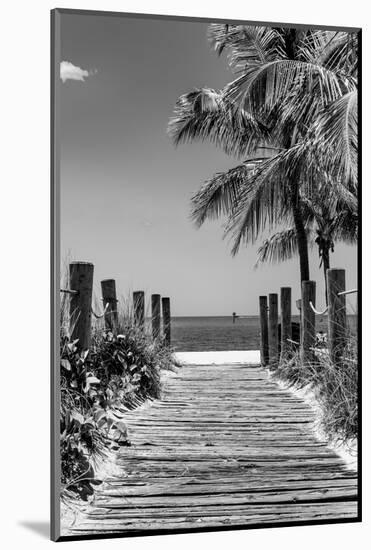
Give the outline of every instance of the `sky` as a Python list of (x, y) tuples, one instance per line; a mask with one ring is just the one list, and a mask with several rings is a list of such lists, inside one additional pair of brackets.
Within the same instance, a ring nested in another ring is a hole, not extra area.
[[(146, 290), (148, 305), (151, 292), (171, 297), (172, 316), (229, 315), (234, 311), (242, 315), (258, 315), (258, 296), (279, 291), (281, 286), (292, 286), (294, 299), (300, 298), (298, 258), (281, 264), (265, 264), (255, 269), (258, 243), (242, 248), (237, 257), (231, 257), (229, 241), (223, 240), (222, 221), (208, 222), (198, 230), (190, 221), (190, 198), (205, 180), (238, 164), (238, 160), (227, 156), (211, 144), (196, 142), (175, 148), (165, 130), (178, 96), (198, 87), (221, 88), (234, 78), (224, 58), (218, 58), (207, 43), (205, 23), (88, 15), (63, 14), (61, 20), (61, 125), (59, 129), (61, 168), (61, 258), (64, 264), (72, 260), (89, 261), (94, 264), (95, 294), (100, 297), (100, 280), (114, 277), (119, 296), (127, 296), (134, 290)], [(346, 269), (346, 288), (357, 288), (357, 251), (355, 246), (337, 244), (331, 258), (331, 266)], [(324, 288), (322, 271), (319, 267), (318, 251), (314, 249), (310, 255), (311, 278), (317, 281), (317, 307), (324, 308)]]

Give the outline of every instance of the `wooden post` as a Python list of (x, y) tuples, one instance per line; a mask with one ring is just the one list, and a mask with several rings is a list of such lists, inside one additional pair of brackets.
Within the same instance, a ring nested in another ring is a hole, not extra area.
[(267, 296), (260, 296), (259, 299), (260, 323), (260, 357), (262, 366), (267, 366), (269, 363), (269, 354), (268, 331), (268, 315)]
[(115, 280), (111, 279), (101, 280), (101, 285), (103, 304), (104, 309), (108, 303), (108, 305), (104, 315), (106, 328), (114, 333), (118, 332), (117, 331), (118, 325), (118, 315), (117, 306), (116, 289)]
[(145, 313), (145, 300), (144, 291), (134, 291), (133, 294), (134, 316), (134, 323), (141, 327), (144, 327)]
[(71, 340), (79, 339), (77, 345), (80, 350), (85, 350), (89, 348), (91, 343), (91, 318), (92, 304), (93, 276), (94, 268), (93, 264), (86, 262), (72, 262), (69, 266), (70, 289), (77, 292), (71, 294), (70, 305), (70, 324)]
[(303, 281), (302, 284), (301, 318), (301, 342), (300, 351), (301, 363), (304, 364), (313, 363), (315, 359), (313, 349), (315, 345), (316, 334), (315, 319), (315, 314), (309, 303), (311, 302), (315, 308), (316, 292), (316, 285), (315, 281)]
[(280, 292), (281, 316), (281, 360), (283, 360), (291, 355), (292, 345), (287, 339), (292, 339), (292, 333), (291, 310), (291, 287), (281, 287)]
[(269, 347), (269, 362), (271, 367), (277, 366), (278, 360), (278, 295), (274, 293), (269, 294), (269, 329), (268, 333)]
[(299, 312), (299, 336), (298, 340), (300, 345), (301, 345), (302, 339), (302, 300), (301, 298), (296, 300), (296, 306)]
[(345, 269), (339, 269), (331, 268), (327, 270), (328, 308), (328, 335), (330, 356), (332, 361), (336, 364), (340, 364), (346, 342), (346, 295), (343, 294), (339, 296), (339, 292), (345, 291)]
[(157, 339), (160, 335), (161, 329), (161, 296), (158, 294), (152, 294), (151, 299), (152, 321), (152, 333), (153, 339)]
[(168, 297), (163, 297), (162, 300), (162, 310), (163, 320), (164, 340), (166, 345), (170, 347), (171, 341), (171, 323), (170, 302), (170, 298)]

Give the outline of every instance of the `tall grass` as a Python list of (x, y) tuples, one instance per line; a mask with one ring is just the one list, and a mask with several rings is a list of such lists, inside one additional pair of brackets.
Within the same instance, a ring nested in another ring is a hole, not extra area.
[(321, 413), (320, 421), (323, 432), (331, 442), (348, 445), (353, 443), (357, 438), (358, 428), (358, 349), (356, 336), (349, 331), (346, 341), (346, 345), (342, 352), (340, 362), (334, 364), (326, 347), (319, 349), (315, 352), (314, 361), (309, 364), (301, 364), (299, 352), (294, 352), (290, 358), (282, 361), (272, 373), (272, 377), (284, 382), (289, 386), (299, 389), (307, 388), (311, 390), (320, 407)]

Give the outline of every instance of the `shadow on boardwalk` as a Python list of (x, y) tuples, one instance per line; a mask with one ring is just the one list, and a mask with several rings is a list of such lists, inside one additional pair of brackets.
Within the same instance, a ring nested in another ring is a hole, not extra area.
[(357, 517), (357, 478), (355, 473), (348, 470), (342, 460), (324, 444), (316, 439), (311, 429), (315, 417), (309, 406), (268, 379), (265, 371), (257, 365), (225, 364), (221, 365), (187, 365), (166, 379), (162, 400), (127, 414), (126, 419), (132, 446), (123, 449), (117, 461), (122, 468), (122, 477), (109, 480), (101, 486), (91, 508), (66, 535), (117, 533), (255, 525), (269, 523), (348, 519)]

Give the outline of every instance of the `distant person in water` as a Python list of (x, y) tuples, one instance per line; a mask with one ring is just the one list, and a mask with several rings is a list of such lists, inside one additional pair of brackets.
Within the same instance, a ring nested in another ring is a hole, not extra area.
[(233, 321), (233, 325), (238, 317), (240, 317), (235, 313), (237, 312), (233, 312), (232, 315)]

